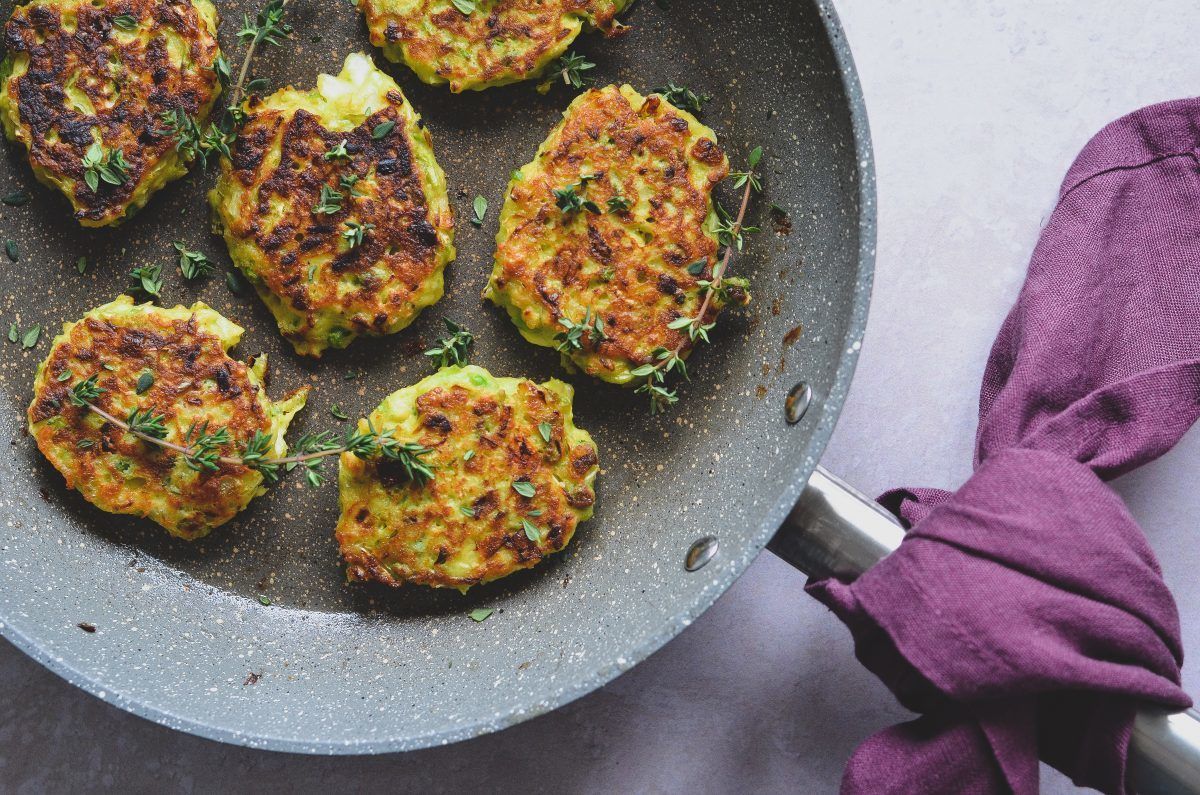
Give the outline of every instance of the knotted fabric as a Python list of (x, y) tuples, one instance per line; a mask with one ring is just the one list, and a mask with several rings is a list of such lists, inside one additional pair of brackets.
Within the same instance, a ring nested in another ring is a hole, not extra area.
[(1200, 413), (1200, 99), (1147, 107), (1108, 126), (1085, 147), (1065, 179), (1056, 207), (1032, 257), (1025, 284), (991, 351), (982, 386), (974, 474), (956, 493), (927, 489), (895, 490), (879, 499), (911, 529), (899, 550), (854, 582), (814, 581), (807, 588), (842, 619), (854, 634), (857, 655), (918, 718), (875, 734), (855, 751), (843, 779), (843, 793), (1037, 793), (1039, 757), (1080, 784), (1112, 793), (1127, 792), (1127, 759), (1135, 709), (1147, 705), (1181, 710), (1192, 703), (1179, 686), (1182, 651), (1176, 606), (1140, 528), (1106, 481), (1160, 456), (1176, 444)]

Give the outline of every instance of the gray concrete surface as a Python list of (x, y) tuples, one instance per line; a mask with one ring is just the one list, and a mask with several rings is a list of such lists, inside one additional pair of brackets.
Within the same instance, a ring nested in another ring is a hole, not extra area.
[[(1028, 256), (1069, 162), (1091, 134), (1109, 120), (1147, 103), (1194, 94), (1200, 74), (1199, 5), (1176, 0), (1131, 4), (1114, 0), (842, 0), (839, 6), (862, 72), (875, 135), (880, 177), (881, 229), (876, 297), (858, 378), (825, 465), (870, 492), (896, 485), (956, 486), (969, 472), (978, 382), (991, 340), (1021, 281)], [(589, 792), (834, 792), (845, 760), (861, 737), (904, 716), (882, 687), (856, 665), (845, 631), (801, 591), (803, 577), (766, 554), (705, 617), (653, 658), (605, 689), (558, 712), (493, 737), (428, 752), (368, 759), (315, 759), (247, 751), (168, 732), (75, 691), (5, 644), (0, 653), (0, 789), (15, 792), (79, 791), (282, 792), (330, 790)], [(1180, 605), (1189, 650), (1184, 684), (1200, 695), (1200, 553), (1195, 516), (1200, 515), (1200, 437), (1193, 433), (1175, 452), (1118, 483), (1156, 548)], [(1059, 776), (1046, 773), (1045, 792), (1073, 791)]]

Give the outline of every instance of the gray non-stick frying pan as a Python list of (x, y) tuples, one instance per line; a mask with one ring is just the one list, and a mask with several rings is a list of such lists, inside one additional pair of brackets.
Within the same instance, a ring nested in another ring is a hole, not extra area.
[[(702, 115), (739, 165), (754, 146), (765, 147), (765, 193), (752, 215), (763, 226), (733, 267), (753, 283), (754, 306), (723, 318), (712, 344), (696, 354), (678, 407), (651, 418), (640, 395), (574, 375), (577, 420), (594, 434), (602, 454), (598, 509), (565, 553), (532, 570), (464, 595), (415, 587), (394, 591), (345, 583), (332, 534), (337, 513), (335, 484), (311, 491), (294, 478), (258, 500), (243, 516), (196, 544), (171, 540), (156, 525), (100, 513), (67, 489), (22, 429), (34, 368), (60, 324), (125, 291), (133, 265), (173, 262), (171, 243), (178, 239), (229, 266), (222, 243), (210, 234), (204, 196), (212, 177), (198, 171), (158, 194), (143, 212), (117, 230), (81, 231), (60, 197), (36, 184), (16, 149), (8, 147), (0, 193), (29, 190), (32, 202), (0, 210), (0, 236), (17, 241), (21, 261), (6, 266), (0, 322), (48, 328), (36, 349), (5, 348), (2, 425), (11, 443), (0, 464), (6, 486), (0, 499), (0, 626), (8, 639), (66, 679), (109, 702), (162, 724), (218, 740), (270, 749), (315, 753), (379, 753), (443, 744), (502, 728), (582, 696), (645, 658), (708, 608), (784, 525), (775, 546), (789, 558), (848, 573), (865, 567), (899, 540), (898, 529), (822, 475), (812, 480), (800, 509), (788, 520), (830, 436), (851, 377), (867, 312), (874, 255), (873, 172), (865, 112), (848, 50), (832, 8), (825, 2), (655, 0), (638, 4), (626, 17), (633, 31), (615, 42), (584, 36), (576, 45), (594, 61), (597, 82), (627, 82), (644, 91), (675, 81), (712, 96)], [(527, 162), (574, 93), (561, 85), (542, 97), (529, 83), (460, 97), (419, 83), (406, 69), (385, 64), (426, 119), (458, 213), (458, 261), (448, 270), (447, 297), (400, 336), (358, 342), (317, 362), (296, 358), (255, 296), (232, 293), (220, 275), (196, 287), (170, 272), (163, 303), (205, 301), (248, 328), (240, 353), (269, 352), (273, 395), (310, 383), (315, 392), (295, 431), (338, 427), (331, 405), (361, 417), (388, 393), (430, 372), (422, 352), (439, 333), (441, 315), (467, 324), (478, 336), (473, 360), (499, 376), (564, 377), (554, 352), (525, 344), (504, 315), (479, 301), (490, 265), (496, 216), (509, 170)], [(319, 71), (336, 71), (347, 52), (371, 49), (351, 4), (292, 0), (294, 42), (256, 62), (255, 73), (277, 84), (311, 85)], [(241, 55), (232, 30), (256, 0), (221, 3), (225, 52)], [(487, 196), (493, 207), (481, 229), (467, 223), (474, 195)], [(467, 617), (478, 606), (496, 610), (484, 623)], [(92, 264), (85, 275), (74, 269), (80, 255)]]

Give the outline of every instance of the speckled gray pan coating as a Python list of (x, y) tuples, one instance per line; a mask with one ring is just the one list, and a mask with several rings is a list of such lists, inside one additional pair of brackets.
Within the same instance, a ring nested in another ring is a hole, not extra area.
[[(309, 492), (293, 477), (209, 538), (192, 544), (171, 540), (155, 525), (99, 513), (67, 489), (22, 429), (35, 366), (48, 350), (50, 333), (31, 352), (4, 342), (2, 422), (10, 453), (0, 460), (0, 625), (5, 636), (54, 671), (98, 697), (169, 727), (248, 746), (310, 753), (375, 753), (442, 744), (506, 727), (583, 695), (645, 658), (706, 609), (759, 553), (789, 509), (828, 440), (852, 372), (867, 309), (874, 247), (873, 179), (866, 118), (847, 46), (829, 5), (805, 2), (663, 0), (639, 3), (626, 17), (634, 29), (622, 40), (581, 39), (578, 48), (598, 63), (595, 77), (647, 90), (672, 79), (714, 95), (701, 118), (717, 130), (736, 168), (755, 144), (766, 147), (766, 197), (755, 212), (765, 226), (733, 268), (752, 279), (755, 304), (724, 315), (712, 345), (696, 353), (680, 405), (663, 418), (649, 418), (640, 395), (576, 376), (578, 422), (594, 434), (602, 455), (598, 510), (565, 553), (530, 571), (463, 595), (413, 587), (393, 592), (345, 584), (335, 548), (336, 486)], [(294, 357), (257, 298), (229, 293), (220, 275), (199, 286), (184, 284), (173, 267), (163, 292), (166, 304), (202, 299), (249, 328), (239, 353), (270, 352), (273, 395), (307, 383), (316, 388), (297, 431), (340, 426), (327, 412), (332, 403), (359, 417), (390, 392), (430, 372), (420, 351), (439, 334), (442, 313), (469, 324), (478, 337), (474, 360), (499, 376), (562, 377), (555, 352), (525, 344), (503, 313), (480, 302), (508, 171), (526, 162), (573, 95), (561, 85), (542, 97), (528, 84), (460, 96), (418, 83), (404, 68), (387, 66), (425, 117), (449, 180), (458, 219), (459, 260), (448, 271), (447, 298), (400, 336), (360, 341), (315, 363)], [(19, 241), (20, 263), (5, 263), (0, 323), (58, 325), (119, 294), (135, 263), (173, 263), (171, 240), (183, 240), (229, 267), (223, 245), (209, 234), (204, 194), (213, 177), (198, 172), (168, 188), (121, 230), (79, 230), (60, 197), (36, 184), (14, 147), (7, 147), (0, 194), (27, 188), (34, 198), (26, 207), (0, 207), (0, 236)], [(350, 4), (295, 1), (296, 45), (263, 59), (256, 73), (307, 87), (319, 71), (336, 71), (347, 51), (370, 48)], [(814, 385), (815, 403), (802, 423), (788, 427), (783, 418), (784, 396), (801, 379)], [(684, 571), (684, 555), (693, 540), (711, 533), (721, 540), (717, 557), (697, 574)], [(222, 41), (232, 57), (235, 20), (254, 3), (224, 3)], [(492, 201), (483, 229), (468, 224), (476, 193)], [(490, 620), (475, 624), (466, 614), (479, 605), (496, 609)], [(788, 209), (788, 222), (774, 222), (766, 213), (768, 200)], [(83, 277), (73, 267), (81, 254), (94, 264)], [(784, 336), (802, 324), (799, 340), (787, 347)]]

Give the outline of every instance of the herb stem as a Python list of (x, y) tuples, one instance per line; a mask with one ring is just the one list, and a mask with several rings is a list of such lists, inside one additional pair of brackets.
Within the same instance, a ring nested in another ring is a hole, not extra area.
[[(735, 246), (731, 244), (726, 246), (723, 257), (714, 268), (711, 284), (706, 291), (698, 312), (687, 331), (703, 324), (707, 312), (711, 305), (713, 297), (718, 291), (728, 267), (731, 262)], [(753, 190), (752, 181), (748, 180), (744, 189), (739, 209), (729, 237), (735, 241), (742, 230)], [(688, 343), (695, 337), (688, 332), (686, 339), (672, 351), (670, 356), (665, 356), (653, 366), (653, 370), (659, 370), (667, 366), (672, 360), (680, 355)]]
[[(230, 107), (239, 107), (243, 99), (244, 85), (248, 76), (248, 72), (259, 42), (259, 37), (254, 37), (250, 41), (238, 74), (231, 97)], [(282, 0), (280, 6), (281, 10), (285, 8), (291, 0)]]
[[(89, 401), (84, 401), (84, 406), (111, 424), (142, 440), (174, 451), (187, 456), (193, 456), (199, 452), (199, 448), (184, 446), (140, 432), (131, 428), (129, 424)], [(259, 459), (263, 464), (281, 466), (292, 464), (301, 464), (308, 461), (339, 455), (347, 450), (344, 445), (333, 448), (300, 455), (287, 456), (282, 458), (265, 458)], [(245, 466), (246, 462), (242, 457), (220, 456), (216, 460), (223, 464)]]

